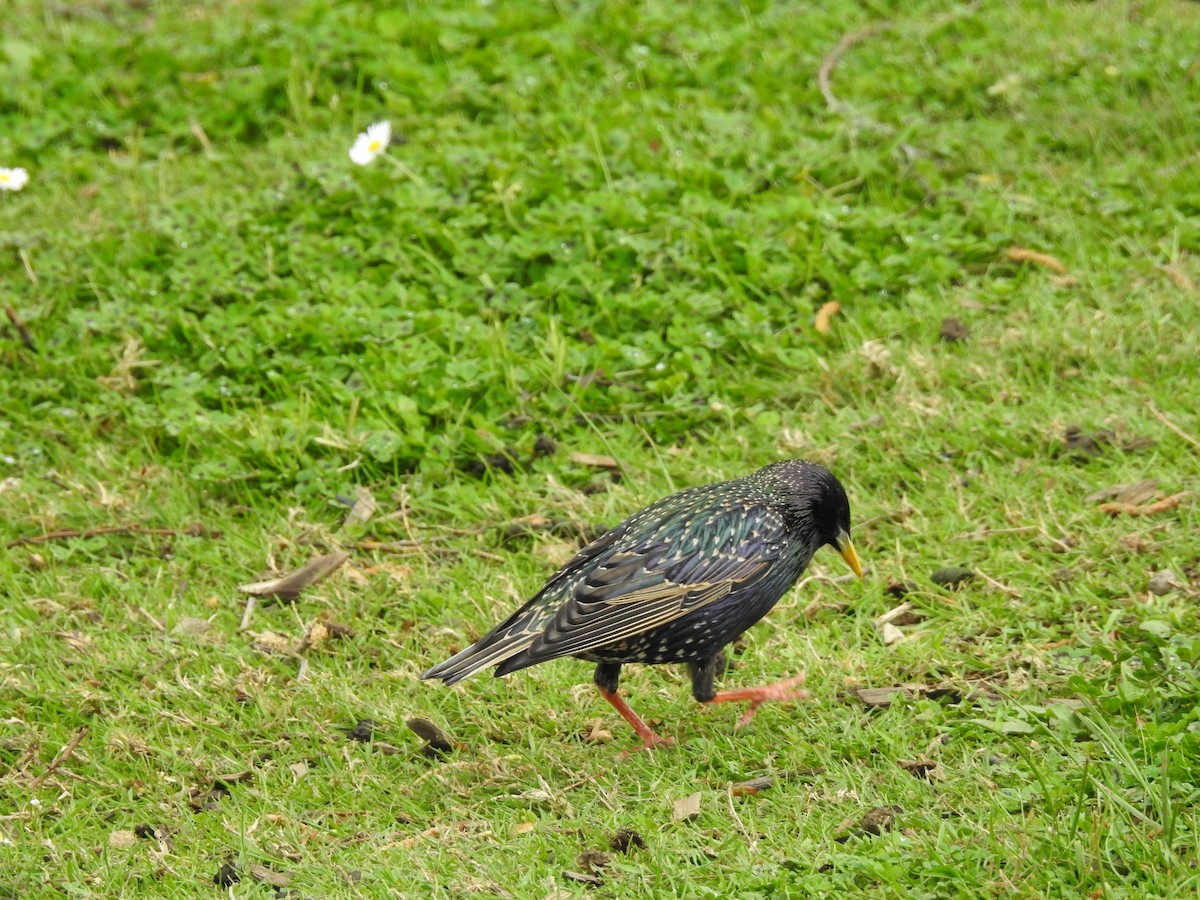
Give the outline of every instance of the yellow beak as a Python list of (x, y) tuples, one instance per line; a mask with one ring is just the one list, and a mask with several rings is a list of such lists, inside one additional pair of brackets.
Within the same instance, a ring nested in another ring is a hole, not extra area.
[(860, 561), (850, 537), (845, 531), (840, 531), (836, 539), (836, 547), (853, 571), (860, 578), (864, 577)]

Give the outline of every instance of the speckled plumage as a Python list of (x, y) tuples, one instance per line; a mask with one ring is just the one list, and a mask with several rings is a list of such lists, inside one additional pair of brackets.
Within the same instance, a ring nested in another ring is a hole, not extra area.
[(850, 539), (849, 503), (842, 485), (822, 466), (795, 459), (770, 465), (745, 478), (683, 490), (639, 511), (585, 547), (547, 581), (535, 596), (473, 645), (422, 674), (421, 678), (438, 678), (450, 684), (491, 665), (499, 676), (558, 657), (571, 656), (598, 663), (595, 679), (602, 692), (642, 734), (633, 712), (614, 699), (621, 665), (628, 663), (687, 663), (692, 671), (694, 696), (704, 703), (716, 698), (712, 681), (723, 667), (722, 647), (767, 614), (799, 577), (823, 544), (833, 544), (858, 569)]

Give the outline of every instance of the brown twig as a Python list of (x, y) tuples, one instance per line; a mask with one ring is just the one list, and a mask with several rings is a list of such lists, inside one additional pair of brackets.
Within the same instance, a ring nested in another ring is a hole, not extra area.
[(1098, 507), (1101, 511), (1113, 516), (1124, 514), (1134, 517), (1159, 514), (1179, 506), (1185, 498), (1189, 496), (1190, 492), (1184, 491), (1175, 494), (1152, 503), (1143, 505), (1115, 502), (1102, 504)]
[(347, 545), (359, 550), (384, 552), (402, 555), (422, 555), (452, 556), (457, 555), (457, 551), (444, 547), (425, 547), (414, 541), (403, 540), (388, 542), (373, 540), (364, 540), (350, 543)]
[(155, 536), (184, 536), (217, 538), (221, 537), (221, 532), (210, 530), (197, 522), (183, 529), (172, 529), (150, 528), (138, 525), (110, 526), (84, 530), (61, 530), (37, 536), (19, 538), (8, 541), (5, 546), (7, 550), (19, 546), (46, 543), (53, 541), (92, 537), (116, 534), (133, 534)]
[(835, 46), (823, 59), (817, 74), (818, 86), (825, 101), (830, 110), (836, 112), (844, 112), (848, 107), (835, 96), (832, 86), (832, 73), (844, 55), (857, 44), (891, 27), (891, 22), (879, 22), (864, 27), (844, 35)]
[(4, 308), (6, 315), (14, 329), (17, 333), (25, 347), (32, 352), (37, 352), (37, 348), (30, 331), (12, 306), (6, 305)]
[(71, 757), (84, 737), (88, 734), (89, 728), (85, 725), (78, 730), (71, 740), (59, 753), (48, 766), (46, 770), (32, 781), (29, 787), (30, 793), (38, 788), (59, 768)]
[(1147, 405), (1151, 413), (1168, 428), (1188, 443), (1197, 448), (1200, 448), (1200, 440), (1198, 440), (1184, 431), (1157, 408), (1152, 401), (1148, 401)]

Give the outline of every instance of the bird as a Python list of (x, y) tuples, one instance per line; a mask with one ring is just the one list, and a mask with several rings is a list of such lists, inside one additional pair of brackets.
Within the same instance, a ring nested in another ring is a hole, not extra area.
[(698, 703), (748, 702), (737, 726), (749, 724), (762, 702), (804, 698), (803, 674), (764, 686), (717, 691), (714, 680), (725, 671), (724, 647), (765, 616), (796, 582), (818, 550), (827, 544), (837, 550), (860, 579), (862, 568), (850, 534), (850, 504), (844, 487), (825, 466), (792, 458), (770, 464), (745, 477), (681, 490), (640, 510), (589, 543), (553, 574), (532, 598), (470, 646), (420, 675), (423, 680), (438, 679), (448, 685), (491, 666), (497, 678), (554, 659), (573, 657), (596, 664), (594, 682), (602, 697), (630, 724), (648, 750), (674, 742), (657, 734), (617, 692), (622, 665), (686, 663)]

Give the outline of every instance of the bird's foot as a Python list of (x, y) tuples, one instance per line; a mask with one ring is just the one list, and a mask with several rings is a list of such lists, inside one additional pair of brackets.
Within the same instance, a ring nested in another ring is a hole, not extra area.
[(652, 751), (660, 748), (671, 747), (675, 745), (675, 739), (671, 737), (662, 737), (651, 731), (646, 735), (638, 734), (643, 737), (643, 742), (642, 746), (625, 750), (620, 755), (620, 759), (625, 759), (634, 754), (644, 751)]
[(809, 692), (799, 687), (805, 682), (806, 674), (802, 672), (790, 679), (754, 688), (735, 689), (717, 692), (708, 703), (747, 701), (749, 705), (745, 713), (739, 718), (736, 727), (743, 728), (753, 720), (759, 706), (768, 701), (783, 701), (801, 699), (811, 696)]
[(617, 692), (600, 687), (600, 692), (606, 701), (610, 703), (633, 728), (643, 742), (643, 746), (621, 753), (622, 758), (627, 757), (630, 753), (651, 750), (664, 746), (670, 746), (674, 744), (674, 739), (667, 737), (660, 737), (653, 730), (626, 702)]

